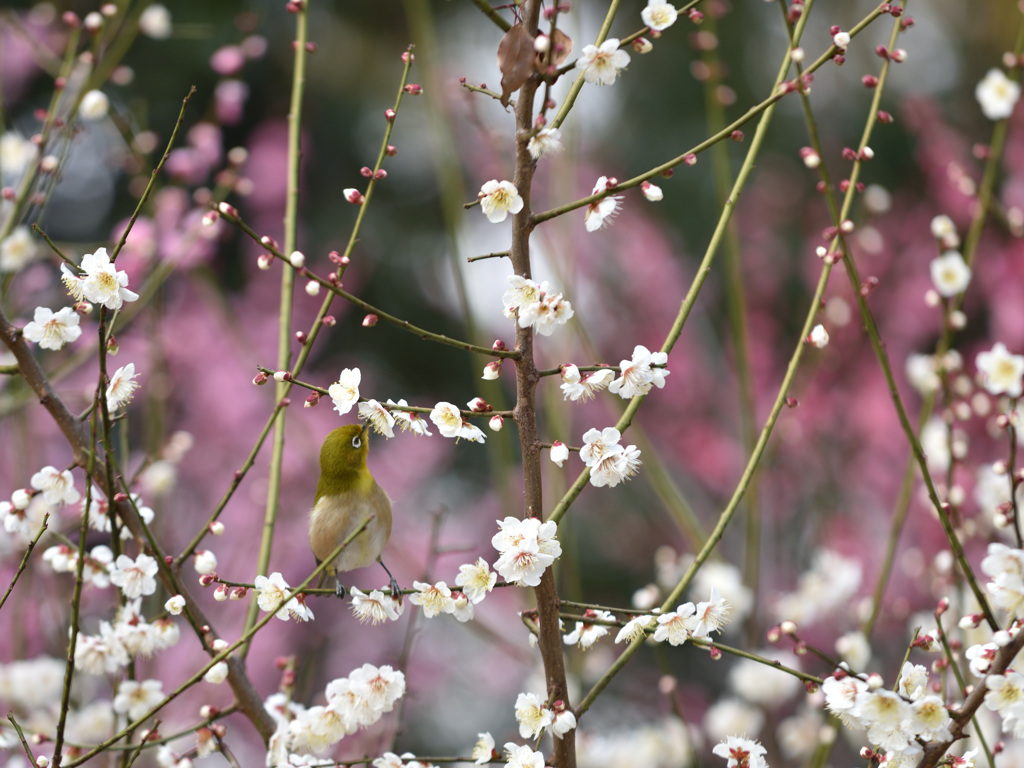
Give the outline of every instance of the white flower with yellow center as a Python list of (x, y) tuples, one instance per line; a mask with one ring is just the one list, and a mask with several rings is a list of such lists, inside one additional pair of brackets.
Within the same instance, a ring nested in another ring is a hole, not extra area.
[(481, 209), (491, 223), (499, 223), (504, 221), (509, 213), (516, 214), (522, 210), (524, 202), (515, 185), (508, 181), (490, 180), (483, 185), (478, 195), (481, 200)]

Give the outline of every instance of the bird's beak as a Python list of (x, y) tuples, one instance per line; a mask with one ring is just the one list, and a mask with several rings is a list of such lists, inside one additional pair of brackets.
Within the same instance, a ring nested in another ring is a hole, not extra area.
[(368, 437), (369, 431), (369, 426), (370, 428), (369, 422), (364, 422), (361, 432), (360, 431), (360, 436), (364, 438)]

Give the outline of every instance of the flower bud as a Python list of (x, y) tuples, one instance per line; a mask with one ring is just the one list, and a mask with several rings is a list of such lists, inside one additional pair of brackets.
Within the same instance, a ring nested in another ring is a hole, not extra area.
[(503, 426), (504, 418), (499, 414), (495, 414), (497, 415), (492, 416), (488, 423), (491, 430), (497, 432), (501, 430)]
[(492, 411), (493, 407), (480, 397), (476, 397), (468, 403), (469, 410), (479, 413), (484, 413)]
[(645, 54), (650, 52), (653, 48), (653, 44), (645, 38), (640, 37), (633, 41), (632, 45), (634, 50), (635, 51), (640, 54)]
[(305, 261), (305, 257), (303, 253), (297, 250), (291, 253), (289, 257), (289, 263), (296, 269), (300, 269), (304, 267)]
[(313, 297), (317, 296), (320, 292), (321, 288), (320, 283), (314, 280), (309, 280), (306, 284), (305, 291), (309, 296)]
[(347, 188), (343, 190), (343, 194), (347, 202), (354, 205), (362, 205), (365, 199), (362, 193), (353, 188)]
[(365, 316), (362, 321), (362, 327), (375, 327), (379, 319), (377, 315), (373, 313), (370, 313)]
[(222, 215), (229, 216), (234, 218), (238, 218), (238, 210), (233, 206), (225, 202), (218, 203), (218, 210)]

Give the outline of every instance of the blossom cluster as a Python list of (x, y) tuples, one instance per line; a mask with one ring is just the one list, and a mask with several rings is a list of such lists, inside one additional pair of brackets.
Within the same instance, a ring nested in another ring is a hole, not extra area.
[[(361, 372), (359, 368), (344, 368), (337, 380), (327, 389), (336, 411), (341, 415), (347, 414), (356, 406), (359, 419), (367, 421), (377, 433), (387, 438), (394, 437), (394, 426), (418, 436), (432, 436), (428, 423), (418, 411), (401, 410), (409, 407), (405, 399), (400, 399), (396, 402), (388, 398), (386, 406), (392, 406), (393, 410), (373, 399), (360, 401)], [(464, 439), (483, 444), (486, 438), (481, 430), (464, 418), (459, 408), (452, 403), (441, 401), (430, 410), (429, 418), (444, 438)], [(473, 411), (479, 404), (475, 399), (467, 405)]]
[(553, 521), (542, 522), (537, 518), (520, 519), (510, 516), (498, 522), (500, 530), (492, 539), (492, 544), (500, 554), (493, 567), (508, 582), (530, 587), (538, 586), (545, 570), (561, 553), (561, 545), (557, 538), (557, 524)]
[(313, 621), (314, 615), (310, 608), (305, 604), (304, 596), (300, 593), (288, 599), (291, 588), (285, 580), (280, 572), (273, 572), (269, 577), (262, 575), (257, 575), (254, 582), (254, 587), (259, 608), (268, 613), (274, 613), (276, 618), (285, 621), (292, 619), (299, 621)]
[(532, 326), (539, 335), (550, 336), (557, 327), (565, 324), (573, 315), (574, 311), (569, 301), (565, 299), (561, 293), (555, 293), (547, 281), (539, 283), (521, 276), (513, 274), (507, 277), (510, 286), (505, 292), (502, 298), (505, 316), (511, 319), (516, 319), (519, 327), (524, 329)]
[(866, 729), (867, 740), (887, 751), (889, 760), (915, 760), (922, 754), (922, 745), (917, 741), (949, 741), (952, 737), (950, 730), (952, 720), (942, 698), (930, 692), (927, 668), (906, 661), (902, 667), (897, 692), (883, 688), (880, 675), (856, 676), (840, 670), (825, 680), (822, 685), (826, 706), (850, 728)]
[(688, 602), (677, 607), (675, 611), (664, 613), (657, 617), (658, 626), (652, 638), (657, 642), (668, 641), (670, 645), (677, 646), (692, 638), (701, 639), (709, 636), (711, 632), (720, 631), (727, 621), (729, 609), (728, 603), (721, 596), (716, 588), (712, 588), (709, 600), (697, 603)]
[(562, 738), (564, 734), (576, 727), (576, 719), (574, 713), (565, 707), (564, 703), (559, 701), (549, 708), (540, 697), (532, 693), (519, 693), (515, 705), (515, 714), (519, 729), (520, 737), (524, 739), (536, 739), (548, 730), (557, 738)]
[(180, 633), (178, 626), (172, 619), (164, 618), (149, 623), (141, 612), (141, 598), (135, 598), (122, 605), (113, 622), (100, 621), (98, 634), (93, 635), (82, 633), (78, 634), (74, 659), (76, 669), (89, 674), (98, 675), (115, 673), (125, 666), (135, 657), (148, 657), (177, 643)]
[(325, 688), (326, 704), (307, 708), (295, 702), (287, 702), (277, 693), (265, 702), (266, 710), (276, 719), (277, 727), (271, 739), (267, 759), (268, 766), (288, 765), (291, 753), (309, 750), (319, 752), (361, 729), (372, 726), (386, 713), (392, 711), (395, 704), (405, 693), (406, 683), (404, 673), (387, 666), (378, 667), (365, 663), (346, 677), (331, 681)]
[(593, 428), (584, 433), (583, 438), (584, 444), (580, 451), (580, 456), (586, 466), (590, 468), (590, 483), (596, 487), (613, 487), (634, 475), (641, 464), (639, 449), (634, 445), (624, 446), (620, 444), (621, 434), (615, 427), (607, 427), (600, 431)]

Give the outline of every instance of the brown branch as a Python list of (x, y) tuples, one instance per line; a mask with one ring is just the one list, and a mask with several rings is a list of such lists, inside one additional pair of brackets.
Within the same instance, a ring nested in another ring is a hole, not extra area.
[[(21, 331), (0, 311), (0, 340), (13, 354), (24, 379), (65, 436), (77, 465), (87, 467), (94, 449), (85, 426), (68, 408), (56, 392), (23, 338)], [(227, 659), (229, 667), (228, 682), (236, 698), (238, 707), (254, 725), (264, 742), (268, 741), (276, 726), (271, 716), (265, 710), (262, 699), (249, 679), (242, 660), (235, 657)], [(163, 553), (153, 546), (153, 554), (160, 566), (160, 580), (169, 594), (182, 594), (186, 599), (186, 616), (198, 636), (207, 646), (209, 634), (201, 631), (212, 624), (181, 583), (179, 568), (172, 569), (166, 564)], [(146, 541), (144, 526), (132, 504), (111, 500), (111, 506), (116, 505), (118, 515), (139, 541)], [(107, 470), (106, 461), (97, 454), (92, 460), (92, 480), (103, 487)]]

